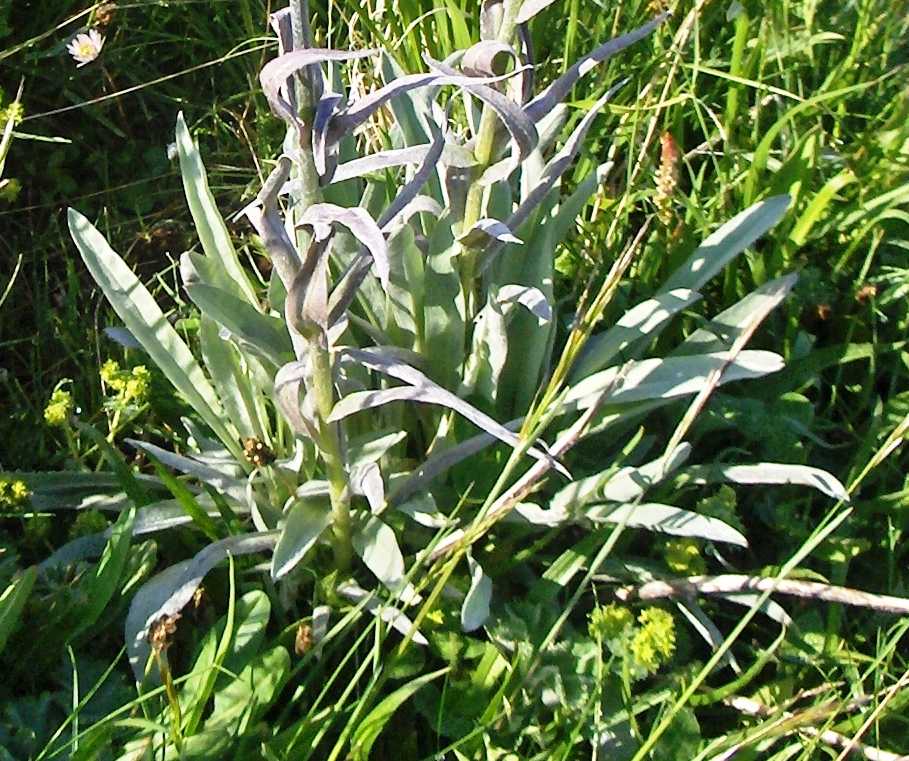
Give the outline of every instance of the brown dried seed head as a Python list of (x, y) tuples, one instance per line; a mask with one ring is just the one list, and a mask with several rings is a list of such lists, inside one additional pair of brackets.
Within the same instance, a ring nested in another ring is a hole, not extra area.
[(171, 616), (165, 614), (151, 624), (148, 631), (147, 638), (149, 643), (154, 651), (159, 654), (165, 651), (171, 645), (171, 638), (176, 632), (176, 624), (182, 615), (178, 613)]
[(874, 284), (866, 283), (858, 290), (855, 297), (858, 302), (863, 304), (874, 298), (877, 294), (877, 288)]
[(302, 656), (313, 646), (312, 627), (306, 624), (300, 624), (297, 630), (295, 640), (295, 652), (298, 656)]

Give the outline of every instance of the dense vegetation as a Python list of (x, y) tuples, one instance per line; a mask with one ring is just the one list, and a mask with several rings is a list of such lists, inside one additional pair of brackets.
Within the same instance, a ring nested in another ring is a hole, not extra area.
[[(909, 751), (909, 696), (905, 437), (909, 424), (906, 204), (909, 200), (909, 9), (882, 2), (581, 2), (423, 0), (312, 5), (309, 26), (286, 15), (281, 49), (261, 1), (12, 2), (0, 6), (0, 262), (0, 669), (0, 758), (380, 758), (523, 759), (896, 758)], [(373, 52), (356, 59), (289, 53), (301, 46)], [(368, 96), (385, 85), (399, 89), (381, 104)], [(596, 49), (598, 66), (571, 67)]]

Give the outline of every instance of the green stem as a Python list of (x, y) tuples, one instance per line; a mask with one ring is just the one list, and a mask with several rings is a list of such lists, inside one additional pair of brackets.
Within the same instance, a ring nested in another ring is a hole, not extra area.
[(330, 354), (328, 348), (313, 341), (311, 345), (313, 368), (313, 386), (316, 410), (319, 418), (319, 446), (326, 468), (332, 512), (333, 547), (336, 567), (343, 572), (350, 568), (353, 552), (351, 538), (350, 494), (336, 425), (328, 422), (334, 401)]
[[(467, 233), (481, 217), (485, 188), (477, 181), (490, 164), (493, 156), (495, 133), (498, 126), (498, 116), (491, 106), (484, 104), (477, 133), (474, 154), (477, 164), (473, 182), (468, 192), (461, 233)], [(463, 252), (462, 285), (467, 303), (468, 317), (474, 313), (476, 306), (473, 296), (473, 282), (478, 250), (466, 248)], [(506, 0), (504, 4), (503, 16), (497, 37), (499, 41), (510, 44), (517, 28), (517, 16), (523, 0)]]

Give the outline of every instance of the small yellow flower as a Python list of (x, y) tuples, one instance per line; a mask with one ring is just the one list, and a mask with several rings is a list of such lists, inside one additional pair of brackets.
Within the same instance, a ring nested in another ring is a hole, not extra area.
[(26, 484), (20, 480), (13, 480), (6, 478), (0, 479), (0, 507), (10, 509), (18, 509), (27, 504), (31, 494)]
[(20, 102), (16, 101), (11, 103), (6, 107), (5, 112), (0, 122), (6, 123), (11, 120), (14, 125), (18, 125), (22, 120), (24, 116), (24, 107)]
[(150, 373), (144, 365), (134, 367), (125, 382), (122, 392), (123, 400), (129, 402), (136, 404), (141, 404), (145, 402), (148, 395), (150, 384)]
[(91, 29), (87, 34), (83, 33), (77, 34), (67, 47), (67, 51), (77, 63), (77, 67), (81, 67), (95, 60), (99, 55), (104, 43), (104, 38), (96, 29)]
[(51, 426), (56, 427), (65, 425), (74, 408), (73, 399), (71, 393), (58, 387), (54, 391), (47, 405), (44, 410), (44, 418), (46, 423)]
[(603, 607), (597, 607), (590, 613), (589, 630), (590, 635), (595, 638), (599, 637), (608, 642), (622, 636), (633, 622), (633, 615), (628, 608), (614, 604)]
[(101, 367), (99, 371), (100, 378), (105, 385), (116, 391), (122, 391), (125, 386), (125, 379), (118, 362), (112, 359), (108, 359)]
[(706, 571), (706, 564), (700, 553), (698, 544), (695, 540), (688, 538), (676, 538), (666, 541), (664, 552), (664, 559), (667, 565), (673, 572), (687, 576), (700, 575)]
[(674, 620), (668, 612), (656, 607), (646, 608), (637, 618), (641, 626), (636, 632), (630, 644), (630, 651), (633, 667), (640, 676), (655, 673), (663, 663), (671, 657), (675, 649), (675, 635)]

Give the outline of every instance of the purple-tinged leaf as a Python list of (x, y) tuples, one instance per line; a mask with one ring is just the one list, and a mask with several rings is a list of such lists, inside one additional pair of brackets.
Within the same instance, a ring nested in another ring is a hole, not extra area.
[(344, 100), (343, 95), (330, 91), (323, 94), (316, 107), (315, 115), (313, 120), (312, 143), (314, 165), (319, 176), (324, 178), (326, 174), (328, 147), (328, 134), (331, 121), (340, 110), (339, 106)]
[(425, 156), (423, 162), (413, 177), (398, 193), (393, 201), (384, 211), (378, 221), (378, 225), (382, 230), (386, 230), (404, 208), (415, 198), (434, 172), (445, 147), (446, 128), (439, 129), (431, 123), (430, 128), (433, 132), (431, 145)]
[(498, 31), (503, 19), (504, 11), (504, 4), (503, 0), (483, 0), (480, 16), (481, 39), (486, 40), (495, 40), (498, 36)]
[(538, 121), (566, 98), (577, 81), (600, 63), (647, 36), (671, 15), (667, 12), (660, 15), (637, 29), (603, 44), (577, 61), (542, 93), (532, 100), (525, 108), (526, 115), (534, 122)]
[(270, 61), (264, 66), (260, 74), (260, 80), (265, 95), (273, 112), (288, 124), (292, 126), (302, 133), (304, 126), (298, 117), (293, 106), (280, 94), (280, 89), (294, 73), (308, 66), (330, 61), (346, 61), (368, 57), (378, 53), (374, 50), (352, 51), (342, 51), (313, 48), (289, 52)]
[(306, 409), (305, 400), (301, 405), (300, 394), (301, 385), (305, 388), (306, 381), (310, 372), (305, 361), (296, 361), (284, 365), (277, 373), (274, 380), (274, 395), (279, 408), (295, 434), (313, 439), (318, 439), (318, 428), (315, 418), (311, 410)]
[(376, 274), (386, 291), (388, 287), (390, 268), (386, 243), (380, 228), (365, 209), (359, 207), (347, 208), (325, 203), (311, 205), (301, 217), (298, 224), (312, 227), (318, 233), (321, 226), (339, 224), (347, 228), (356, 240), (362, 244), (371, 254)]
[(516, 53), (512, 47), (506, 43), (496, 40), (483, 40), (468, 48), (464, 53), (461, 64), (462, 71), (469, 76), (485, 78), (505, 74), (509, 58), (519, 67), (520, 62)]
[[(369, 369), (387, 375), (410, 385), (415, 391), (392, 389), (374, 392), (357, 392), (353, 402), (346, 402), (347, 397), (338, 401), (329, 419), (336, 420), (339, 413), (342, 417), (353, 413), (359, 405), (377, 406), (374, 399), (364, 398), (360, 394), (382, 394), (393, 392), (404, 395), (396, 398), (405, 398), (418, 402), (443, 406), (453, 410), (500, 440), (514, 447), (522, 446), (519, 437), (495, 420), (434, 382), (421, 372), (412, 367), (377, 350), (343, 349), (345, 354)], [(547, 460), (560, 472), (565, 473), (564, 467), (547, 453), (534, 446), (527, 451), (534, 458)], [(386, 402), (393, 400), (386, 396)]]

